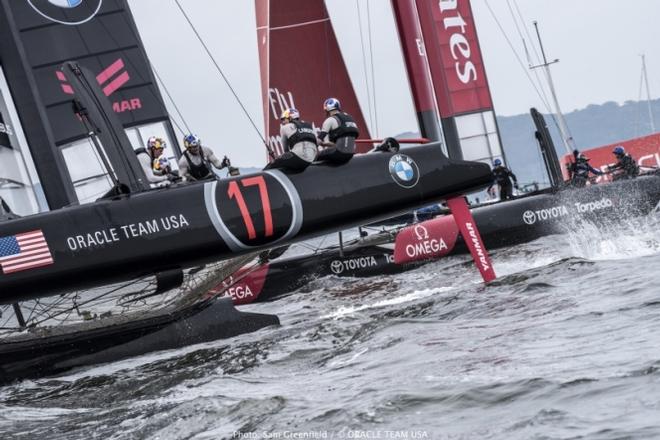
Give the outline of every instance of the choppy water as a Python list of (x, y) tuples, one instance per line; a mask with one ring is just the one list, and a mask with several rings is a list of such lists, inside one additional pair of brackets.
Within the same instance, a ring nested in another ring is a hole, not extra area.
[(329, 438), (574, 439), (660, 438), (660, 231), (656, 222), (646, 222), (605, 235), (587, 226), (570, 235), (548, 237), (529, 244), (500, 250), (492, 254), (500, 279), (488, 288), (480, 283), (474, 267), (463, 257), (452, 257), (401, 275), (363, 280), (324, 278), (277, 302), (251, 306), (247, 309), (280, 314), (282, 326), (224, 341), (155, 354), (86, 369), (60, 377), (37, 380), (0, 388), (0, 436), (4, 439), (190, 439), (249, 438)]

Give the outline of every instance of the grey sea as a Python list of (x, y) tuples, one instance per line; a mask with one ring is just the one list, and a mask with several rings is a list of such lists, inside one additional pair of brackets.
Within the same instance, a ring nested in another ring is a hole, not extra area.
[(497, 250), (491, 254), (500, 279), (486, 287), (467, 257), (449, 257), (403, 274), (366, 279), (321, 278), (277, 301), (249, 306), (247, 310), (279, 314), (283, 325), (235, 338), (78, 370), (61, 376), (27, 381), (0, 388), (0, 438), (6, 439), (344, 439), (660, 439), (660, 230), (656, 218), (601, 231), (584, 226), (567, 235), (547, 237), (525, 245)]

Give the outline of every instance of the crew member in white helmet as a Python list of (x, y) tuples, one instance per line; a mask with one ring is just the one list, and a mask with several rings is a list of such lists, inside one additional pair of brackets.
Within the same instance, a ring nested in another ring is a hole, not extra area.
[(186, 149), (183, 153), (178, 163), (180, 176), (186, 181), (192, 181), (209, 179), (215, 177), (210, 167), (212, 166), (218, 169), (222, 169), (230, 166), (229, 159), (225, 156), (221, 162), (211, 149), (202, 146), (199, 137), (193, 134), (189, 134), (184, 137), (184, 145)]

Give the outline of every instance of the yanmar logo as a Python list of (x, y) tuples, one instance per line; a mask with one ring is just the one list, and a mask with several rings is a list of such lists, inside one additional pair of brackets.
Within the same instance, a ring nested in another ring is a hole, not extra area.
[[(119, 58), (109, 66), (99, 73), (96, 77), (98, 84), (101, 86), (104, 93), (108, 97), (124, 85), (130, 80), (130, 75), (125, 69), (125, 65), (122, 59)], [(142, 104), (140, 98), (132, 98), (132, 99), (113, 102), (112, 107), (116, 113), (122, 113), (126, 111), (133, 111), (142, 108)], [(67, 82), (67, 80), (63, 72), (57, 70), (56, 75), (60, 81), (63, 92), (70, 95), (74, 94), (73, 88)]]
[(480, 241), (477, 235), (476, 230), (474, 226), (471, 222), (466, 222), (465, 225), (468, 231), (469, 238), (472, 242), (477, 255), (476, 261), (481, 267), (484, 272), (489, 271), (490, 269), (490, 265)]

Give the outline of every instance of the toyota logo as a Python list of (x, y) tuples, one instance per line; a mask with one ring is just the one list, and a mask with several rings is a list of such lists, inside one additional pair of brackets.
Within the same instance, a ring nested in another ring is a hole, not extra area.
[(523, 215), (523, 219), (526, 224), (531, 225), (535, 223), (537, 219), (536, 215), (533, 211), (529, 210), (525, 211)]
[(333, 260), (331, 264), (331, 269), (333, 273), (337, 274), (341, 274), (344, 270), (344, 266), (341, 261), (337, 260)]

